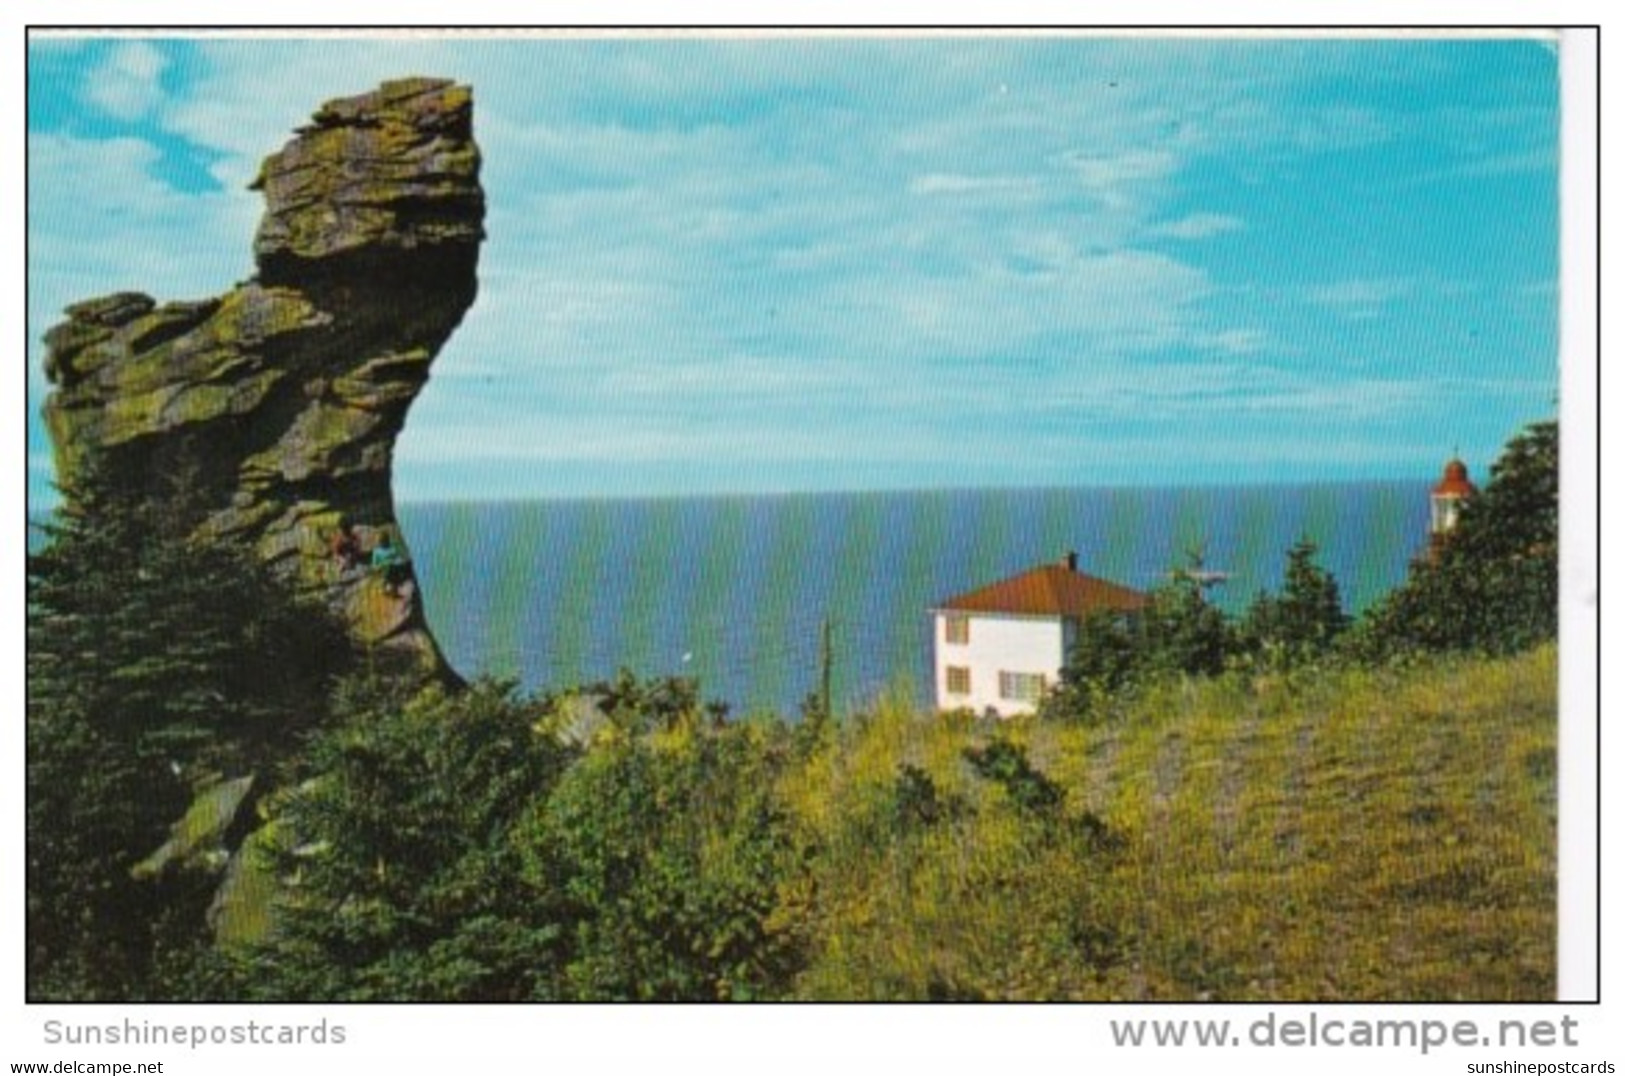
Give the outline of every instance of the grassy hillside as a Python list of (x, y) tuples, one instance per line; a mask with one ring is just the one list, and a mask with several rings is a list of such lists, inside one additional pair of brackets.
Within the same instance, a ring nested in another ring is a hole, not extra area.
[(1345, 669), (1165, 682), (1090, 724), (920, 714), (902, 700), (841, 723), (713, 722), (688, 694), (626, 682), (604, 723), (578, 746), (558, 736), (567, 714), (548, 700), (514, 701), (494, 683), (366, 709), (317, 742), (308, 765), (319, 776), (287, 792), (275, 831), (300, 836), (263, 864), (283, 880), (270, 934), (226, 947), (228, 977), (197, 988), (200, 996), (312, 1000), (897, 999), (1538, 1000), (1555, 994), (1555, 650), (1548, 647), (1510, 658), (1429, 660), (1400, 671)]
[[(1555, 992), (1555, 814), (1556, 656), (1550, 646), (1506, 660), (1438, 660), (1400, 672), (1336, 671), (1251, 682), (1231, 677), (1164, 687), (1093, 727), (1016, 721), (1004, 729), (883, 706), (780, 774), (780, 790), (810, 849), (809, 865), (776, 912), (781, 927), (805, 933), (809, 957), (792, 990), (805, 998), (1374, 999), (1546, 999)], [(1065, 793), (1059, 807), (1022, 807), (1002, 782), (977, 776), (964, 751), (1005, 737)]]

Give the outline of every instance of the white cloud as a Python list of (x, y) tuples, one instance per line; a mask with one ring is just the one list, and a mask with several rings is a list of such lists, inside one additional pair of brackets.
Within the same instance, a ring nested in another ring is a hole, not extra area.
[(1292, 140), (1298, 148), (1312, 153), (1345, 151), (1388, 141), (1395, 137), (1394, 121), (1375, 108), (1328, 105), (1300, 113), (1292, 130)]
[[(728, 354), (764, 331), (793, 335), (802, 346), (849, 354), (1003, 343), (1017, 349), (1042, 332), (1074, 332), (1111, 351), (1177, 338), (1205, 284), (1200, 273), (1161, 255), (1120, 249), (1156, 203), (1154, 183), (1176, 174), (1182, 161), (1172, 148), (1143, 149), (1142, 134), (1162, 117), (1155, 107), (1093, 108), (1126, 99), (1096, 88), (1099, 101), (1077, 101), (1018, 82), (983, 115), (943, 119), (938, 95), (1005, 80), (975, 73), (992, 62), (974, 49), (950, 49), (952, 72), (940, 73), (944, 49), (873, 49), (873, 68), (818, 49), (795, 50), (796, 65), (778, 69), (745, 43), (705, 52), (730, 72), (727, 79), (633, 55), (608, 84), (583, 51), (532, 43), (528, 49), (386, 40), (334, 43), (219, 42), (211, 44), (205, 77), (163, 113), (164, 126), (225, 155), (215, 174), (236, 190), (322, 98), (363, 90), (382, 78), (412, 73), (448, 74), (474, 83), (491, 213), (479, 304), (450, 345), (474, 371), (568, 362), (620, 364), (674, 349), (680, 356)], [(874, 84), (913, 86), (857, 125), (837, 107), (787, 128), (776, 121), (626, 124), (604, 102), (624, 102), (641, 79), (644, 106), (679, 113), (693, 101), (781, 95), (789, 82), (815, 84), (828, 99)], [(1044, 192), (1081, 188), (1100, 203), (1097, 212), (1070, 216), (1066, 235), (1044, 238), (1055, 213)], [(963, 217), (986, 203), (975, 196), (1031, 199), (1007, 221)], [(1007, 158), (1014, 147), (1022, 156), (1014, 173), (962, 167)], [(761, 298), (754, 305), (706, 289), (748, 290)], [(926, 196), (912, 210), (896, 199), (910, 192)]]
[(1031, 193), (1037, 190), (1039, 184), (1032, 177), (1009, 176), (980, 176), (943, 173), (932, 173), (917, 177), (909, 183), (909, 192), (918, 195), (942, 195), (1004, 193)]
[(906, 265), (891, 269), (885, 265), (831, 285), (808, 309), (825, 317), (841, 351), (875, 354), (901, 353), (925, 358), (991, 354), (1022, 356), (1058, 337), (1071, 339), (1077, 347), (1108, 357), (1170, 345), (1185, 337), (1197, 321), (1195, 305), (1211, 291), (1205, 273), (1156, 252), (1127, 249), (1088, 254), (1061, 241), (1043, 258), (1012, 265), (997, 250), (947, 271)]
[(722, 359), (711, 365), (629, 369), (605, 375), (616, 397), (628, 401), (612, 423), (571, 397), (538, 425), (508, 420), (524, 407), (520, 400), (494, 401), (481, 423), (462, 419), (407, 432), (403, 459), (433, 463), (503, 461), (539, 464), (681, 463), (699, 468), (748, 457), (791, 463), (833, 462), (889, 466), (985, 456), (995, 460), (1012, 424), (1027, 430), (1033, 443), (1052, 443), (1056, 459), (1079, 459), (1092, 430), (1111, 428), (1123, 441), (1175, 423), (1186, 430), (1225, 429), (1275, 436), (1309, 419), (1323, 425), (1333, 416), (1339, 433), (1320, 447), (1331, 450), (1359, 429), (1406, 420), (1440, 398), (1471, 398), (1484, 387), (1446, 382), (1371, 378), (1331, 384), (1312, 372), (1233, 362), (1103, 361), (1081, 352), (1072, 361), (1009, 378), (1016, 359), (943, 367), (922, 380), (911, 367), (886, 364), (845, 360), (817, 369), (772, 357)]
[(1107, 155), (1073, 152), (1067, 154), (1064, 159), (1084, 186), (1093, 189), (1107, 188), (1147, 180), (1163, 178), (1177, 169), (1178, 159), (1172, 152), (1137, 149)]
[(1265, 331), (1257, 329), (1229, 329), (1212, 332), (1199, 332), (1194, 335), (1191, 342), (1200, 348), (1209, 349), (1230, 355), (1241, 355), (1257, 353), (1265, 348), (1269, 342), (1269, 335)]
[[(259, 197), (246, 192), (178, 192), (152, 173), (162, 153), (155, 145), (137, 138), (90, 140), (59, 134), (31, 134), (28, 139), (30, 212), (29, 217), (31, 293), (37, 289), (54, 299), (58, 281), (97, 292), (144, 286), (160, 299), (193, 298), (223, 290), (248, 270), (253, 226), (259, 211)], [(87, 296), (77, 291), (65, 297), (65, 303)]]
[(672, 422), (656, 414), (612, 423), (595, 414), (573, 411), (552, 416), (548, 423), (520, 430), (483, 423), (442, 423), (429, 430), (410, 431), (402, 440), (399, 456), (403, 462), (446, 463), (492, 462), (621, 464), (628, 463), (661, 464), (679, 463), (702, 464), (730, 460), (819, 462), (907, 458), (911, 447), (909, 441), (875, 437), (872, 431), (833, 437), (827, 428), (787, 428), (771, 424), (702, 426)]
[(1470, 156), (1458, 163), (1406, 176), (1403, 181), (1403, 186), (1423, 186), (1470, 179), (1480, 179), (1544, 173), (1555, 178), (1559, 164), (1557, 144), (1553, 144), (1534, 148), (1495, 153), (1474, 158)]
[(1423, 282), (1414, 278), (1391, 277), (1352, 279), (1306, 288), (1305, 296), (1311, 303), (1333, 309), (1347, 317), (1358, 319), (1368, 319), (1376, 316), (1386, 307), (1396, 301), (1413, 295), (1423, 286)]
[(1065, 413), (1086, 409), (1089, 413), (1124, 419), (1234, 426), (1275, 418), (1335, 417), (1339, 424), (1403, 417), (1412, 408), (1453, 390), (1449, 383), (1387, 378), (1342, 379), (1331, 381), (1313, 371), (1285, 369), (1260, 363), (1214, 362), (1117, 363), (1071, 370), (1043, 399), (1037, 409)]
[(804, 406), (817, 397), (865, 391), (868, 379), (863, 365), (845, 361), (807, 362), (784, 356), (714, 356), (695, 362), (643, 363), (606, 372), (603, 389), (619, 399), (646, 398), (671, 407), (729, 398), (765, 402)]
[(117, 43), (111, 50), (105, 62), (90, 72), (83, 91), (87, 100), (106, 113), (120, 120), (135, 120), (151, 112), (165, 98), (160, 78), (167, 66), (167, 60), (156, 46), (144, 39)]
[(1226, 233), (1242, 230), (1246, 224), (1240, 219), (1233, 216), (1211, 213), (1194, 213), (1181, 218), (1152, 226), (1146, 232), (1151, 237), (1184, 240), (1199, 240)]
[(1154, 184), (1173, 176), (1182, 166), (1182, 157), (1168, 150), (1129, 149), (1113, 154), (1069, 152), (1063, 158), (1065, 165), (1074, 175), (1078, 184), (1108, 208), (1149, 205), (1157, 189)]

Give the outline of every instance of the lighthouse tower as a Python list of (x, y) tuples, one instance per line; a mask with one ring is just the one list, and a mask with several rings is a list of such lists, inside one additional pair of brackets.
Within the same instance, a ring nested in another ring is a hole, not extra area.
[(1477, 489), (1469, 479), (1467, 467), (1459, 458), (1452, 458), (1446, 463), (1441, 479), (1434, 487), (1430, 495), (1431, 514), (1429, 531), (1430, 547), (1436, 549), (1457, 524), (1461, 506), (1464, 501), (1477, 493)]

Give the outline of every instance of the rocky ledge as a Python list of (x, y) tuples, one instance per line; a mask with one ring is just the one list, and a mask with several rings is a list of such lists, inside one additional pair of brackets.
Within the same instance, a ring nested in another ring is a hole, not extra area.
[[(416, 582), (394, 512), (391, 473), (394, 442), (438, 352), (473, 302), (484, 209), (469, 87), (442, 80), (416, 78), (386, 82), (372, 93), (327, 102), (283, 149), (266, 159), (254, 184), (267, 201), (254, 243), (257, 276), (216, 299), (161, 304), (133, 290), (77, 303), (47, 335), (47, 373), (55, 388), (45, 405), (60, 481), (70, 496), (75, 476), (93, 453), (157, 495), (179, 474), (203, 507), (203, 532), (243, 544), (300, 585), (325, 592), (363, 642), (412, 654), (428, 672), (454, 678), (427, 627)], [(369, 568), (370, 551), (387, 539), (407, 557), (391, 574)], [(334, 551), (340, 528), (350, 528), (357, 549)]]

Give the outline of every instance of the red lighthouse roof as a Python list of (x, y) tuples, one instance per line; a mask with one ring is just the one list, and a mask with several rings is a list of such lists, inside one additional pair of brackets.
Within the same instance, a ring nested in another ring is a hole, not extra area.
[(1469, 496), (1477, 493), (1477, 489), (1470, 480), (1465, 463), (1458, 458), (1453, 458), (1446, 463), (1442, 477), (1432, 490), (1433, 496)]

